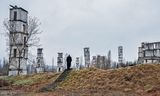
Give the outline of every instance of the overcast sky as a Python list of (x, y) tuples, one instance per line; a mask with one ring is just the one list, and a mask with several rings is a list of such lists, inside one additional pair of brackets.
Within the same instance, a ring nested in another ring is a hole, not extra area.
[[(137, 59), (137, 54), (138, 46), (140, 46), (141, 42), (145, 42), (160, 41), (160, 0), (0, 0), (0, 33), (1, 33), (4, 33), (3, 20), (9, 17), (9, 5), (16, 5), (24, 8), (29, 11), (29, 16), (36, 17), (40, 20), (41, 24), (40, 28), (43, 32), (40, 37), (41, 37), (41, 43), (44, 50), (44, 57), (47, 63), (51, 65), (52, 57), (57, 58), (57, 52), (62, 52), (71, 54), (74, 57), (83, 55), (83, 47), (90, 47), (91, 55), (95, 55), (99, 54), (103, 55), (107, 55), (108, 50), (112, 50), (112, 59), (117, 61), (118, 56), (118, 46), (121, 45), (124, 47), (124, 56), (126, 60), (132, 61)], [(6, 44), (5, 37), (1, 34), (0, 35), (0, 58), (7, 56), (6, 49)], [(36, 56), (36, 50), (32, 50), (33, 52), (32, 54)]]

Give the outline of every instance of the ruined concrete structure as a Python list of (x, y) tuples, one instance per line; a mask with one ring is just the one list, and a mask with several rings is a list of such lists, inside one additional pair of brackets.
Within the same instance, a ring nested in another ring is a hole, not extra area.
[(154, 63), (160, 63), (160, 42), (156, 42), (146, 43), (144, 41), (141, 45), (141, 47), (139, 47), (138, 54), (138, 62), (139, 64)]
[(102, 56), (98, 55), (97, 58), (97, 64), (96, 64), (98, 68), (103, 69), (105, 69), (106, 63), (106, 56)]
[(89, 69), (90, 65), (90, 52), (89, 47), (85, 47), (87, 48), (84, 48), (84, 55), (85, 63), (85, 67), (88, 67)]
[(96, 56), (92, 56), (91, 67), (96, 67), (97, 63), (97, 57)]
[(27, 11), (24, 9), (20, 7), (15, 6), (11, 6), (10, 11), (10, 21), (9, 19), (10, 24), (9, 41), (9, 47), (10, 45), (9, 50), (10, 51), (9, 58), (9, 74), (8, 74), (9, 76), (14, 75), (26, 75), (27, 73), (27, 67), (28, 51), (28, 45), (27, 47), (26, 42), (28, 35), (28, 30), (27, 32), (28, 26), (28, 22), (27, 24), (28, 18), (28, 11)]
[(44, 72), (45, 66), (44, 61), (43, 54), (42, 50), (43, 52), (43, 48), (38, 48), (37, 51), (36, 65), (36, 73), (40, 73)]
[(58, 53), (57, 62), (57, 67), (58, 65), (57, 69), (59, 73), (60, 72), (63, 71), (64, 67), (63, 69), (63, 53)]
[(109, 50), (108, 53), (107, 64), (108, 62), (108, 67), (111, 67), (111, 61), (112, 63), (111, 58), (111, 50)]
[(80, 57), (76, 57), (76, 69), (79, 70), (80, 68)]
[(118, 49), (118, 61), (119, 65), (122, 65), (124, 63), (123, 60), (123, 46), (119, 46)]
[(96, 55), (98, 56), (93, 56), (92, 59), (91, 66), (94, 67), (102, 69), (109, 69), (111, 67), (111, 63), (109, 59), (108, 61), (108, 58), (106, 56)]

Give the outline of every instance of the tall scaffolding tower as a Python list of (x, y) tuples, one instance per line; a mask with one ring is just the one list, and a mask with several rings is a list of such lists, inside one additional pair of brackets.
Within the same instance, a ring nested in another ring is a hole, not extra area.
[(59, 72), (63, 71), (63, 53), (59, 52), (58, 55), (57, 59), (58, 71)]
[(43, 52), (43, 48), (38, 48), (37, 51), (37, 56), (36, 61), (37, 61), (36, 65), (37, 63), (36, 67), (36, 71), (37, 73), (41, 73), (45, 71), (45, 66), (44, 61), (43, 54), (42, 50)]
[(119, 65), (122, 65), (123, 63), (123, 46), (119, 46), (118, 49), (118, 61)]
[(89, 69), (90, 65), (90, 52), (89, 47), (85, 47), (87, 48), (84, 48), (84, 55), (85, 63), (85, 67), (88, 67)]

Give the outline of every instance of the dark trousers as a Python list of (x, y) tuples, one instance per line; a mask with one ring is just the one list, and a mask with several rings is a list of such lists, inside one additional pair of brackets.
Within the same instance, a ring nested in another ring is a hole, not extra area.
[(67, 69), (70, 70), (71, 63), (67, 63)]

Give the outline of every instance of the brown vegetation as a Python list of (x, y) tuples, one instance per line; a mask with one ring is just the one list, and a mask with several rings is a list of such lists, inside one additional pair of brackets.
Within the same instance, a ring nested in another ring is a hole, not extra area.
[(65, 81), (60, 84), (59, 88), (67, 90), (79, 90), (83, 89), (90, 90), (96, 90), (96, 92), (106, 91), (107, 90), (114, 91), (118, 91), (128, 93), (133, 93), (141, 95), (147, 94), (160, 91), (160, 65), (154, 64), (147, 64), (143, 65), (139, 65), (131, 67), (117, 69), (113, 70), (109, 70), (105, 71), (106, 70), (93, 69), (89, 69), (78, 71), (73, 71)]
[(11, 84), (5, 80), (1, 80), (0, 78), (0, 87), (9, 86)]
[[(69, 95), (82, 96), (80, 95), (103, 96), (101, 95), (108, 96), (139, 96), (137, 95), (144, 96), (159, 96), (160, 94), (160, 65), (158, 64), (147, 64), (143, 65), (139, 65), (125, 68), (121, 68), (112, 70), (112, 69), (108, 70), (104, 70), (93, 68), (89, 69), (85, 69), (78, 71), (73, 71), (69, 74), (65, 80), (58, 85), (57, 89), (52, 92), (38, 93), (35, 94), (38, 96), (47, 96), (60, 95), (60, 96), (68, 94)], [(25, 90), (29, 92), (34, 92), (46, 85), (54, 81), (59, 75), (60, 74), (50, 73), (42, 73), (44, 74), (39, 74), (27, 76), (24, 76), (8, 77), (4, 79), (12, 83), (13, 90), (18, 89)]]
[(11, 83), (10, 88), (13, 90), (21, 90), (29, 92), (34, 92), (45, 86), (45, 85), (49, 84), (55, 80), (59, 75), (60, 74), (52, 73), (41, 73), (37, 74), (31, 75), (22, 76), (8, 77), (3, 79)]

